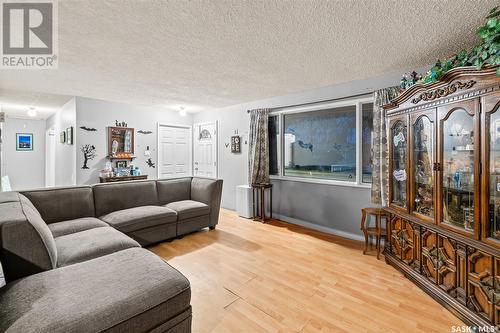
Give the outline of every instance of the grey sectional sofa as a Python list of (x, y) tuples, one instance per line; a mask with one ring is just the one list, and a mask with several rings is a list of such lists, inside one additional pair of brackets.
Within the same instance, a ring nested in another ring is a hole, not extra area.
[(218, 218), (222, 188), (222, 180), (187, 177), (176, 179), (130, 182), (0, 193), (0, 259), (7, 284), (0, 289), (0, 332), (191, 332), (190, 286), (187, 279), (160, 258), (141, 247), (183, 235), (206, 227), (215, 228)]

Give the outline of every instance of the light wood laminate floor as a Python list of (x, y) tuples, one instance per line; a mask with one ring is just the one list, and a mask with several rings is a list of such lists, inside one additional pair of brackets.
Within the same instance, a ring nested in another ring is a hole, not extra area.
[(362, 255), (362, 243), (310, 230), (278, 221), (263, 224), (238, 217), (234, 211), (222, 210), (217, 230), (198, 232), (173, 241), (160, 244), (151, 249), (184, 274), (192, 282), (193, 332), (369, 332), (451, 332), (451, 325), (464, 325), (461, 321), (436, 302), (383, 260), (377, 260), (373, 251), (368, 255)]

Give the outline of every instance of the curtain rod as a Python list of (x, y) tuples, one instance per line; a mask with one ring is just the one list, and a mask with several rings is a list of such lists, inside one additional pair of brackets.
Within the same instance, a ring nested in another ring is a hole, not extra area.
[[(296, 104), (269, 108), (268, 109), (272, 111), (276, 111), (276, 110), (289, 108), (293, 107), (306, 106), (324, 103), (328, 102), (332, 102), (336, 101), (349, 99), (351, 98), (355, 98), (359, 97), (373, 94), (373, 92), (365, 93), (353, 95), (345, 97), (341, 97), (337, 98), (318, 101), (313, 102)], [(251, 112), (251, 110), (247, 110), (247, 114)]]

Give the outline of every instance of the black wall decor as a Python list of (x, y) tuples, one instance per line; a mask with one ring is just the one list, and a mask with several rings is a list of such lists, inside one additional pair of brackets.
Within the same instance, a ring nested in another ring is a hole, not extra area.
[(84, 163), (82, 167), (82, 169), (89, 169), (89, 168), (87, 164), (89, 160), (93, 160), (97, 155), (95, 151), (96, 151), (96, 149), (94, 145), (86, 144), (81, 147), (81, 150), (84, 156)]
[(152, 160), (151, 158), (148, 158), (146, 162), (149, 167), (154, 168), (155, 168), (155, 164)]
[(95, 128), (90, 128), (85, 126), (81, 126), (80, 129), (87, 131), (92, 131), (90, 132), (97, 131), (97, 129)]
[(128, 127), (128, 124), (125, 122), (118, 122), (116, 119), (115, 121), (115, 126), (118, 127)]
[(241, 137), (237, 135), (231, 137), (231, 152), (234, 153), (241, 153)]
[(154, 133), (152, 131), (138, 130), (138, 133), (146, 135)]

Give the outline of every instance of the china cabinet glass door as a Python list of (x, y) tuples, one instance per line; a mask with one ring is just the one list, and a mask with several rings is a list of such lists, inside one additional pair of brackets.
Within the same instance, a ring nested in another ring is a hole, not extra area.
[(412, 126), (412, 182), (411, 186), (412, 196), (412, 209), (414, 213), (420, 214), (432, 220), (434, 216), (434, 174), (435, 130), (434, 126), (435, 110), (417, 117)]
[(440, 171), (441, 217), (440, 219), (444, 226), (450, 226), (461, 233), (468, 234), (474, 233), (475, 227), (475, 210), (476, 168), (475, 161), (478, 156), (476, 142), (476, 114), (474, 101), (468, 101), (458, 106), (445, 108), (440, 110), (441, 120), (440, 137), (441, 159), (438, 167)]
[(495, 94), (485, 98), (483, 102), (483, 106), (486, 111), (483, 120), (484, 125), (483, 130), (485, 134), (485, 143), (484, 162), (487, 169), (484, 173), (485, 190), (486, 194), (485, 198), (486, 202), (483, 206), (484, 221), (483, 234), (482, 238), (492, 242), (496, 246), (500, 246), (500, 112), (497, 103), (500, 98), (500, 94)]
[(406, 122), (401, 120), (397, 120), (392, 124), (390, 133), (391, 147), (391, 164), (391, 183), (391, 203), (400, 207), (407, 208), (407, 171), (406, 171), (408, 162), (407, 151), (408, 143)]

